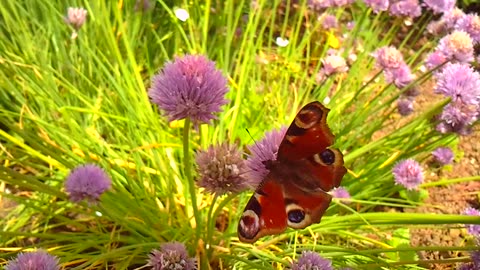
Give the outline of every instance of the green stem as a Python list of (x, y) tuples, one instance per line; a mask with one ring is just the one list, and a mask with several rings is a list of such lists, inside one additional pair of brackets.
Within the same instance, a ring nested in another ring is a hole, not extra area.
[(194, 247), (197, 248), (199, 239), (200, 239), (201, 221), (199, 214), (196, 195), (195, 186), (192, 175), (192, 167), (190, 153), (190, 139), (189, 141), (190, 134), (190, 130), (191, 122), (190, 118), (186, 118), (183, 133), (183, 148), (184, 158), (183, 163), (184, 165), (185, 175), (187, 179), (189, 191), (192, 203), (192, 207), (196, 225), (195, 232), (195, 243)]

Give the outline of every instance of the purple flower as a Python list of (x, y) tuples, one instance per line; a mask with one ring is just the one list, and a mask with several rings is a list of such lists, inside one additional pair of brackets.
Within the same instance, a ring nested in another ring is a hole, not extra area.
[(402, 88), (408, 85), (414, 81), (415, 77), (411, 72), (410, 68), (405, 64), (401, 64), (400, 67), (396, 68), (385, 69), (384, 71), (385, 79), (387, 83), (393, 83), (396, 87), (401, 89)]
[(398, 163), (393, 169), (393, 173), (396, 184), (402, 185), (409, 190), (414, 190), (422, 183), (424, 179), (424, 175), (423, 170), (418, 162), (412, 159), (407, 159)]
[(446, 22), (444, 20), (440, 19), (441, 20), (437, 20), (429, 22), (426, 28), (427, 32), (433, 35), (438, 36), (445, 34), (448, 30)]
[(399, 68), (403, 65), (405, 65), (402, 54), (395, 47), (391, 46), (386, 46), (380, 48), (375, 51), (372, 55), (376, 60), (378, 66), (384, 69), (395, 69)]
[(471, 37), (467, 33), (463, 31), (456, 30), (441, 39), (440, 40), (436, 50), (440, 52), (444, 55), (450, 60), (455, 60), (459, 62), (465, 63), (472, 62), (474, 59), (473, 54), (474, 56), (473, 42)]
[(382, 11), (387, 11), (389, 6), (389, 0), (364, 0), (365, 4), (371, 8), (375, 12), (373, 13), (378, 13)]
[(455, 28), (456, 29), (463, 31), (469, 34), (471, 38), (472, 38), (474, 43), (480, 43), (480, 17), (476, 14), (468, 14), (461, 17), (456, 21)]
[(439, 147), (432, 152), (432, 154), (436, 162), (442, 165), (447, 165), (452, 163), (454, 158), (454, 154), (452, 150), (450, 148), (446, 147)]
[(347, 72), (349, 68), (348, 67), (346, 62), (344, 58), (338, 55), (329, 55), (322, 59), (323, 67), (324, 74), (328, 76), (335, 73), (342, 73)]
[(355, 0), (331, 0), (331, 5), (335, 7), (340, 7), (345, 6), (351, 4), (355, 2)]
[(351, 196), (349, 192), (343, 187), (339, 187), (334, 189), (330, 192), (334, 199), (335, 198), (340, 199), (345, 202), (350, 202), (347, 200), (351, 199)]
[(430, 9), (435, 13), (447, 13), (454, 9), (456, 0), (424, 0), (424, 5), (428, 7)]
[[(465, 224), (465, 226), (467, 230), (468, 233), (475, 237), (479, 238), (480, 236), (480, 225), (474, 224)], [(480, 211), (474, 208), (470, 207), (469, 207), (465, 209), (464, 213), (465, 215), (474, 216), (479, 216), (480, 218)]]
[(421, 8), (419, 4), (418, 0), (400, 0), (390, 5), (389, 10), (390, 14), (396, 16), (404, 16), (412, 18), (419, 17), (421, 14)]
[(442, 15), (441, 20), (444, 21), (445, 25), (447, 31), (453, 30), (458, 20), (464, 16), (466, 14), (460, 8), (456, 7), (449, 12), (448, 12)]
[(439, 118), (452, 127), (452, 131), (459, 130), (469, 126), (475, 122), (478, 118), (478, 106), (465, 104), (461, 102), (457, 101), (458, 102), (452, 102), (448, 104), (444, 107), (442, 112)]
[(197, 182), (200, 187), (205, 188), (207, 192), (222, 195), (229, 192), (236, 193), (240, 192), (250, 187), (251, 183), (244, 178), (246, 171), (246, 166), (241, 153), (235, 145), (231, 145), (227, 143), (225, 143), (215, 146), (211, 146), (205, 151), (199, 151), (196, 156), (196, 162), (198, 166), (198, 172), (201, 179)]
[(184, 244), (179, 242), (163, 243), (160, 250), (154, 249), (149, 256), (147, 266), (151, 266), (155, 270), (166, 270), (175, 269), (192, 270), (197, 269), (196, 265), (196, 261), (194, 258), (190, 258)]
[(84, 9), (84, 8), (70, 7), (67, 10), (67, 15), (64, 19), (66, 23), (72, 25), (73, 28), (77, 30), (81, 28), (81, 26), (85, 23), (87, 14), (87, 10)]
[(333, 270), (332, 262), (331, 261), (320, 256), (318, 253), (310, 251), (304, 251), (301, 256), (300, 256), (296, 262), (292, 263), (291, 268), (293, 270)]
[(253, 182), (255, 187), (266, 177), (269, 172), (265, 165), (265, 162), (270, 161), (276, 160), (279, 146), (284, 137), (288, 127), (283, 126), (280, 130), (273, 130), (266, 133), (263, 139), (250, 146), (247, 147), (251, 154), (249, 156), (246, 161), (246, 165), (250, 169), (247, 171), (248, 179)]
[[(480, 249), (476, 251), (472, 251), (470, 254), (472, 261), (475, 267), (477, 267), (477, 269), (480, 269)], [(477, 244), (478, 246), (478, 241)]]
[(160, 73), (154, 76), (149, 93), (152, 102), (158, 105), (159, 109), (163, 110), (168, 117), (170, 121), (188, 118), (192, 120), (195, 125), (202, 123), (209, 123), (211, 119), (217, 119), (214, 114), (221, 111), (221, 106), (229, 102), (223, 97), (228, 92), (227, 81), (220, 71), (215, 68), (215, 63), (200, 55), (187, 55), (183, 57), (178, 57), (172, 62), (168, 62)]
[(425, 66), (429, 69), (433, 69), (447, 61), (447, 57), (441, 52), (439, 51), (435, 51), (427, 55), (427, 57), (425, 61)]
[(313, 9), (315, 10), (319, 10), (327, 8), (332, 6), (332, 0), (308, 0), (308, 6)]
[(437, 75), (437, 82), (434, 88), (434, 92), (438, 94), (442, 94), (452, 99), (452, 102), (460, 101), (465, 104), (478, 105), (480, 102), (480, 74), (468, 65), (456, 63), (452, 64), (448, 63), (443, 68)]
[(67, 179), (65, 182), (65, 190), (69, 195), (71, 202), (79, 202), (83, 200), (87, 200), (89, 202), (94, 203), (98, 201), (101, 194), (102, 194), (111, 187), (111, 178), (107, 175), (103, 169), (94, 164), (87, 164), (85, 165), (76, 167), (67, 177)]
[(325, 14), (319, 19), (322, 21), (322, 25), (324, 29), (332, 29), (337, 27), (338, 26), (338, 22), (336, 17), (334, 16), (329, 14)]
[(52, 255), (48, 254), (45, 250), (40, 249), (34, 252), (21, 253), (14, 259), (10, 260), (6, 265), (4, 270), (60, 270), (59, 262), (58, 258)]
[(402, 98), (397, 101), (397, 108), (400, 115), (405, 116), (406, 116), (412, 113), (414, 110), (413, 102), (410, 99), (406, 98)]
[(152, 2), (151, 4), (150, 0), (136, 0), (134, 8), (135, 11), (139, 12), (139, 11), (143, 12), (148, 11), (151, 7), (152, 9)]

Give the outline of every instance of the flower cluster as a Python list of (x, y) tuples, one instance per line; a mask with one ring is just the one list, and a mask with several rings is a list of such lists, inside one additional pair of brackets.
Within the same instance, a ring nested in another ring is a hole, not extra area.
[(59, 270), (60, 268), (59, 263), (59, 259), (43, 250), (41, 249), (34, 252), (22, 253), (18, 254), (17, 258), (8, 261), (5, 267), (5, 270)]
[(391, 4), (389, 8), (389, 13), (394, 16), (402, 16), (411, 18), (415, 18), (420, 16), (421, 14), (421, 8), (419, 4), (418, 0), (400, 0)]
[(228, 91), (226, 79), (221, 72), (215, 68), (215, 63), (200, 55), (187, 55), (183, 57), (178, 57), (172, 62), (168, 62), (160, 73), (154, 76), (152, 80), (152, 85), (148, 93), (153, 103), (157, 104), (159, 109), (163, 110), (170, 121), (187, 118), (191, 119), (196, 126), (201, 123), (208, 123), (217, 117), (213, 114), (221, 111), (221, 106), (228, 102), (224, 97)]
[(313, 270), (317, 269), (328, 270), (332, 270), (334, 269), (331, 261), (320, 256), (318, 253), (310, 251), (304, 251), (301, 256), (300, 256), (296, 262), (292, 263), (291, 268), (291, 270)]
[(225, 143), (215, 146), (211, 146), (205, 151), (199, 151), (196, 156), (196, 162), (198, 166), (198, 171), (200, 179), (197, 183), (199, 186), (205, 188), (205, 190), (211, 193), (222, 195), (228, 192), (238, 193), (252, 186), (251, 183), (244, 177), (246, 172), (246, 166), (241, 153), (236, 146)]
[(343, 187), (339, 187), (334, 189), (330, 192), (332, 196), (332, 197), (340, 200), (345, 203), (348, 203), (351, 198), (351, 196), (347, 189)]
[(103, 169), (94, 164), (88, 164), (82, 166), (76, 167), (67, 177), (65, 184), (65, 190), (69, 195), (71, 202), (79, 202), (83, 200), (86, 200), (91, 203), (96, 203), (99, 199), (100, 195), (110, 188), (111, 184), (111, 178), (107, 175)]
[(248, 168), (247, 173), (247, 178), (252, 181), (255, 188), (264, 179), (269, 172), (264, 163), (268, 161), (276, 160), (277, 156), (278, 149), (282, 140), (284, 137), (288, 127), (283, 127), (279, 130), (274, 130), (266, 133), (262, 140), (259, 141), (252, 145), (247, 147), (251, 154), (247, 157), (246, 164)]
[(192, 270), (197, 269), (196, 262), (195, 258), (190, 258), (184, 244), (179, 242), (172, 242), (170, 243), (165, 243), (162, 245), (160, 250), (154, 249), (151, 253), (147, 262), (147, 266), (151, 267), (155, 270), (162, 270), (177, 269)]
[(404, 187), (409, 190), (413, 190), (417, 188), (423, 182), (424, 178), (424, 173), (422, 168), (420, 164), (416, 161), (412, 159), (408, 159), (400, 162), (393, 168), (393, 174), (395, 181), (395, 183)]
[[(480, 225), (472, 224), (466, 224), (465, 226), (469, 234), (470, 234), (480, 240)], [(479, 216), (480, 218), (480, 211), (474, 208), (470, 207), (469, 207), (465, 209), (464, 213), (465, 215), (474, 216)]]
[(378, 13), (382, 11), (387, 11), (389, 6), (389, 1), (387, 0), (364, 0), (365, 4), (371, 8), (373, 8), (372, 9), (374, 13)]
[(443, 95), (451, 99), (451, 102), (445, 106), (439, 117), (440, 122), (437, 126), (437, 130), (442, 133), (452, 132), (456, 132), (463, 135), (469, 133), (471, 124), (477, 120), (480, 109), (480, 74), (467, 64), (456, 63), (452, 64), (449, 63), (444, 66), (442, 70), (436, 74), (437, 82), (434, 89), (435, 93)]
[[(372, 55), (376, 60), (377, 66), (383, 69), (386, 83), (391, 83), (400, 89), (404, 88), (409, 85), (415, 80), (415, 76), (407, 64), (406, 64), (400, 51), (391, 45), (387, 47), (382, 47), (375, 51)], [(397, 106), (399, 113), (404, 116), (413, 112), (413, 105), (414, 99), (417, 94), (416, 90), (411, 85), (407, 91), (402, 92), (402, 95), (398, 101)]]
[(87, 15), (87, 11), (83, 8), (73, 7), (69, 7), (67, 10), (67, 15), (64, 19), (66, 23), (71, 25), (75, 30), (78, 30), (82, 27), (86, 20)]
[(454, 9), (456, 0), (424, 0), (424, 4), (427, 8), (431, 9), (434, 13), (447, 13)]
[(441, 165), (447, 165), (452, 163), (454, 159), (454, 154), (453, 152), (450, 148), (446, 147), (439, 147), (432, 152), (432, 155), (437, 163)]

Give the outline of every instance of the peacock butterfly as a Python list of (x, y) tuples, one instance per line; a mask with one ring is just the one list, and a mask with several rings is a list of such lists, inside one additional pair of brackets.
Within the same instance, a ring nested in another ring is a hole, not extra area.
[(301, 109), (288, 129), (279, 147), (276, 160), (264, 162), (269, 172), (248, 202), (238, 224), (238, 237), (243, 242), (252, 243), (265, 235), (278, 234), (284, 232), (287, 226), (296, 229), (302, 229), (314, 223), (318, 223), (330, 204), (332, 197), (327, 192), (334, 188), (339, 186), (346, 171), (342, 153), (337, 149), (328, 148), (334, 143), (334, 137), (329, 128), (326, 121), (329, 110), (318, 102), (313, 102), (306, 105)]

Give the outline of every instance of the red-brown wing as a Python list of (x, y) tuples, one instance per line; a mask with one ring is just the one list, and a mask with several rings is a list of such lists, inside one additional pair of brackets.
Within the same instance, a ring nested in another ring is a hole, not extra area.
[(243, 242), (252, 243), (266, 235), (280, 234), (286, 230), (287, 226), (297, 229), (302, 229), (314, 223), (318, 223), (331, 202), (331, 196), (320, 190), (306, 192), (293, 183), (273, 178), (274, 174), (269, 174), (264, 182), (250, 199), (246, 206), (238, 225), (238, 237)]
[(329, 128), (326, 121), (329, 110), (318, 102), (312, 102), (302, 108), (287, 131), (285, 137), (280, 145), (276, 161), (272, 161), (269, 166), (270, 172), (251, 198), (246, 206), (238, 226), (238, 235), (240, 240), (244, 242), (253, 243), (262, 236), (282, 233), (287, 226), (298, 229), (304, 228), (314, 223), (318, 223), (328, 207), (332, 197), (326, 192), (340, 185), (341, 180), (346, 172), (341, 151), (329, 148), (333, 143), (334, 137)]
[(327, 124), (327, 118), (329, 110), (320, 103), (316, 101), (306, 105), (301, 109), (288, 129), (284, 138), (279, 147), (277, 158), (278, 162), (283, 163), (289, 163), (304, 159), (309, 161), (305, 169), (311, 172), (318, 180), (317, 184), (323, 191), (328, 191), (335, 187), (338, 187), (346, 171), (344, 165), (342, 153), (337, 149), (332, 149), (328, 148), (334, 143), (334, 137)]
[(315, 101), (306, 105), (299, 111), (294, 120), (288, 129), (284, 138), (279, 147), (277, 160), (297, 160), (307, 158), (312, 156), (315, 154), (320, 153), (328, 147), (332, 145), (334, 141), (334, 137), (327, 124), (327, 117), (329, 110), (319, 102)]

